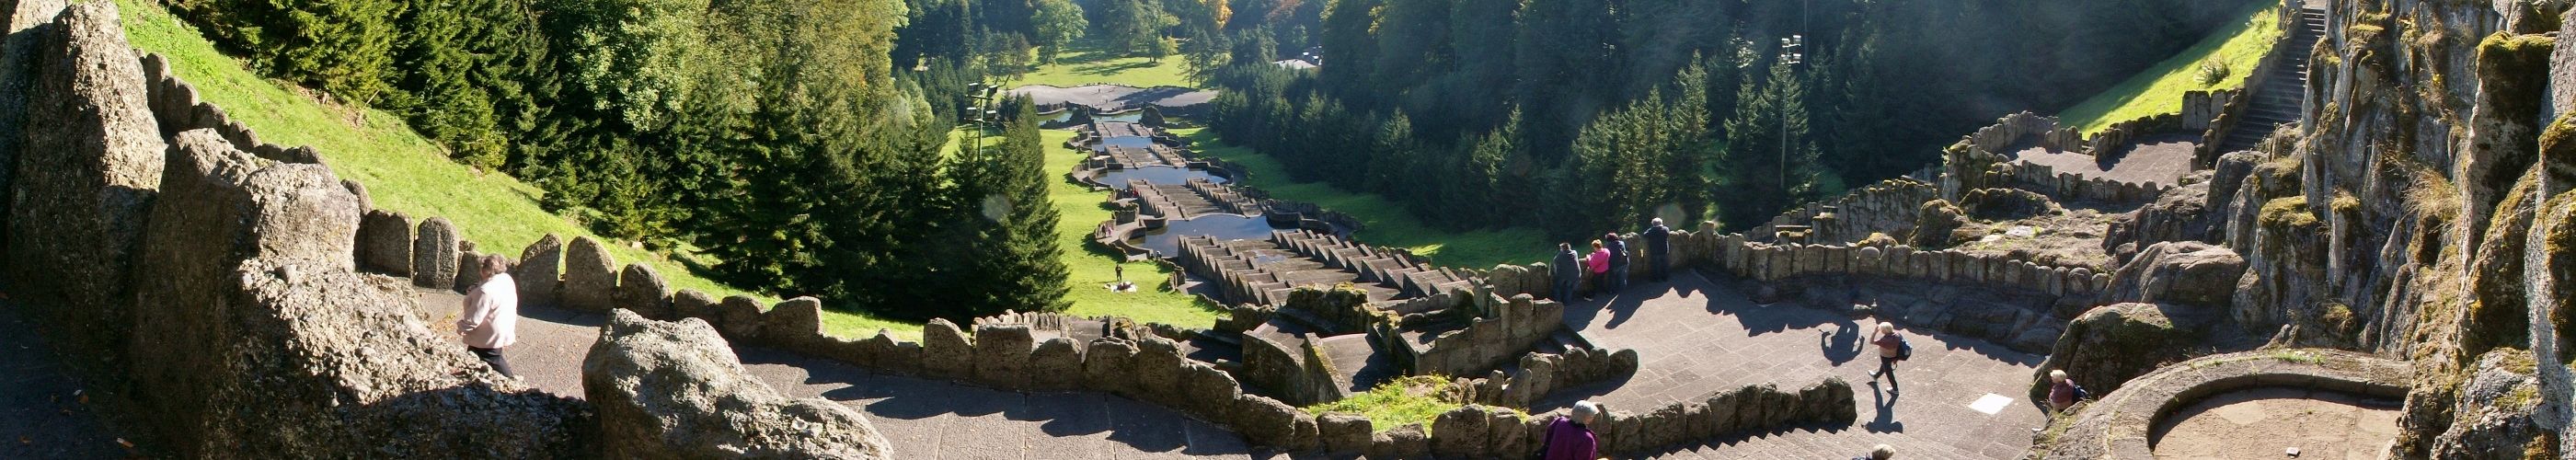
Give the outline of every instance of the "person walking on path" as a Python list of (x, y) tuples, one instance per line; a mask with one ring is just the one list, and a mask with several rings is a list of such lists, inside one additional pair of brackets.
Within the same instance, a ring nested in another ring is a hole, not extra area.
[(1613, 291), (1627, 289), (1629, 279), (1630, 255), (1628, 246), (1616, 233), (1606, 234), (1607, 248), (1611, 254), (1609, 269), (1610, 287)]
[(456, 325), (456, 329), (471, 352), (504, 376), (516, 377), (504, 356), (503, 350), (515, 343), (515, 325), (517, 321), (518, 298), (513, 280), (507, 272), (509, 262), (504, 256), (488, 255), (480, 259), (480, 269), (485, 280), (470, 291), (464, 300), (463, 311)]
[(1578, 401), (1573, 407), (1569, 416), (1559, 416), (1552, 421), (1543, 442), (1542, 458), (1546, 460), (1592, 460), (1597, 458), (1597, 438), (1587, 425), (1593, 421), (1599, 412), (1598, 404), (1588, 401)]
[(1661, 218), (1653, 218), (1651, 222), (1651, 226), (1643, 232), (1643, 236), (1646, 241), (1646, 248), (1647, 256), (1651, 258), (1651, 275), (1653, 280), (1659, 282), (1669, 281), (1668, 273), (1671, 265), (1671, 256), (1669, 240), (1671, 232)]
[(1874, 385), (1879, 377), (1883, 376), (1887, 379), (1890, 394), (1896, 394), (1900, 386), (1893, 374), (1895, 363), (1903, 359), (1907, 345), (1902, 337), (1897, 334), (1892, 323), (1880, 322), (1876, 325), (1877, 337), (1870, 342), (1879, 348), (1881, 367), (1869, 374), (1872, 378), (1871, 383)]
[(2067, 410), (2080, 399), (2082, 391), (2080, 386), (2068, 376), (2064, 369), (2050, 370), (2051, 388), (2048, 395), (2050, 409), (2053, 414)]
[[(1607, 275), (1610, 269), (1610, 253), (1601, 240), (1596, 240), (1591, 243), (1594, 249), (1587, 260), (1592, 279), (1592, 293), (1598, 293), (1606, 291), (1608, 282)], [(1587, 300), (1591, 297), (1587, 295)]]
[(1580, 256), (1574, 251), (1569, 243), (1560, 243), (1559, 250), (1551, 264), (1552, 277), (1555, 289), (1551, 293), (1551, 298), (1560, 302), (1570, 302), (1574, 297), (1585, 267), (1580, 266)]

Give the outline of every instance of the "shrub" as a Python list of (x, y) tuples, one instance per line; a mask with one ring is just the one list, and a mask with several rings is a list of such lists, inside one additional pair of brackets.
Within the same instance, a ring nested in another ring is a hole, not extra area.
[(2232, 74), (2231, 66), (2221, 57), (2214, 57), (2200, 63), (2194, 75), (2195, 81), (2199, 84), (2205, 86), (2215, 85)]

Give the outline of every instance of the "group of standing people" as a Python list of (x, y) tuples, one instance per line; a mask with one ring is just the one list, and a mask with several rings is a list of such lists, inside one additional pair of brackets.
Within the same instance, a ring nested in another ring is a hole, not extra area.
[[(1551, 297), (1561, 302), (1575, 298), (1585, 279), (1589, 279), (1593, 290), (1579, 294), (1583, 300), (1589, 300), (1594, 294), (1625, 289), (1629, 283), (1631, 252), (1625, 239), (1615, 232), (1591, 242), (1592, 250), (1589, 254), (1578, 254), (1571, 243), (1560, 243), (1559, 252), (1550, 265), (1555, 287)], [(1668, 281), (1671, 262), (1670, 240), (1671, 231), (1660, 218), (1654, 218), (1647, 229), (1638, 236), (1646, 241), (1644, 255), (1652, 263), (1650, 275), (1654, 281)]]

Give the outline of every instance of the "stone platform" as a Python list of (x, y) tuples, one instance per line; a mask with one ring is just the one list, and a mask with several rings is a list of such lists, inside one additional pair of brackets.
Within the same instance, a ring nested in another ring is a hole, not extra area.
[(1597, 347), (1636, 349), (1643, 363), (1632, 378), (1560, 391), (1541, 401), (1533, 410), (1551, 410), (1584, 398), (1605, 403), (1613, 410), (1638, 410), (1707, 397), (1714, 392), (1768, 382), (1791, 389), (1836, 376), (1855, 383), (1860, 425), (1804, 430), (1709, 443), (1664, 452), (1679, 458), (1848, 458), (1881, 443), (1893, 445), (1905, 459), (1978, 459), (2019, 458), (2031, 445), (2031, 430), (2046, 423), (2041, 409), (2021, 397), (2040, 357), (1979, 340), (1944, 333), (1898, 328), (1916, 349), (1915, 358), (1897, 365), (1898, 386), (1862, 385), (1878, 364), (1875, 349), (1865, 349), (1864, 321), (1792, 304), (1761, 305), (1731, 287), (1686, 270), (1664, 284), (1637, 277), (1631, 290), (1617, 295), (1569, 305), (1565, 323)]

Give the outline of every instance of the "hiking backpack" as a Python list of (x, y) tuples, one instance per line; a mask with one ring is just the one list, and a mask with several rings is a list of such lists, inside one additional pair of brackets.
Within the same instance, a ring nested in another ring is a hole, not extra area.
[(1909, 360), (1913, 352), (1913, 348), (1908, 340), (1901, 336), (1898, 336), (1899, 346), (1898, 353), (1896, 359), (1900, 361)]

